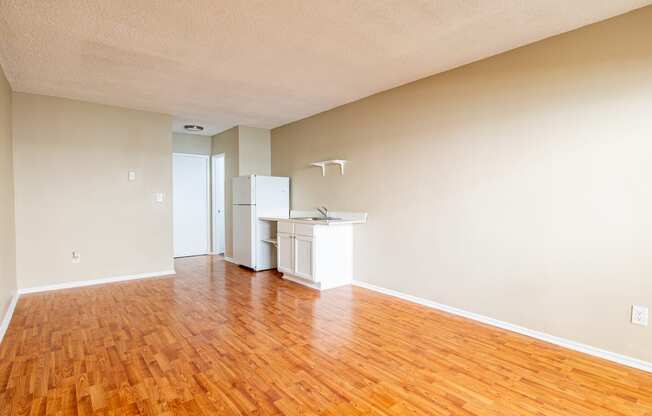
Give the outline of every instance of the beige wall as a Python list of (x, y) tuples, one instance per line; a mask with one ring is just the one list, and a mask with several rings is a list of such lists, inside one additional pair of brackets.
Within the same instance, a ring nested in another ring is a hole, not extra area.
[(172, 140), (173, 152), (177, 153), (181, 153), (205, 155), (211, 155), (211, 150), (212, 140), (210, 136), (206, 136), (190, 134), (174, 133), (172, 135)]
[(15, 257), (14, 200), (13, 148), (12, 139), (11, 116), (12, 112), (11, 105), (11, 89), (0, 67), (0, 323), (4, 317), (8, 306), (16, 290)]
[[(14, 93), (13, 127), (15, 151), (17, 261), (18, 286), (23, 288), (106, 277), (173, 270), (172, 254), (171, 175), (172, 162), (171, 120), (169, 116), (44, 96)], [(70, 257), (73, 250), (81, 253), (81, 263), (73, 264)], [(155, 192), (164, 192), (164, 203), (155, 202)], [(127, 180), (129, 170), (135, 170), (138, 178), (132, 182)]]
[[(652, 362), (652, 327), (635, 326), (628, 322), (631, 304), (652, 305), (652, 42), (652, 7), (647, 8), (358, 101), (272, 131), (272, 174), (292, 176), (293, 209), (325, 205), (334, 210), (369, 211), (369, 223), (356, 227), (355, 272), (356, 279)], [(309, 162), (340, 157), (351, 161), (343, 178), (333, 167), (324, 178)]]
[(239, 176), (254, 174), (261, 175), (271, 175), (271, 133), (269, 129), (255, 128), (252, 127), (238, 126), (239, 138)]
[(225, 257), (232, 257), (232, 221), (231, 198), (231, 179), (235, 177), (255, 174), (260, 175), (270, 175), (271, 169), (271, 130), (241, 126), (237, 126), (216, 135), (212, 139), (212, 154), (225, 153), (225, 226), (226, 230), (225, 237)]
[(232, 218), (231, 195), (231, 179), (239, 175), (238, 131), (238, 127), (234, 127), (212, 137), (212, 154), (224, 154), (225, 174), (225, 257), (232, 257)]

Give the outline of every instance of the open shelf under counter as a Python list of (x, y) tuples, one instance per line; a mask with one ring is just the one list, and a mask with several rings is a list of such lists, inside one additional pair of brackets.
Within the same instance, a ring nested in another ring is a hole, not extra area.
[(260, 240), (266, 243), (273, 244), (271, 245), (277, 246), (278, 244), (278, 242), (276, 238), (269, 238)]

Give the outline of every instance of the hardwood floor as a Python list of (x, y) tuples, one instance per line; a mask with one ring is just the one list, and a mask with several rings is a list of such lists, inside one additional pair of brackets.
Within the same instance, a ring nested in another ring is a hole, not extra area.
[(253, 274), (212, 256), (177, 260), (177, 278), (157, 278), (21, 296), (0, 352), (0, 415), (71, 415), (230, 414), (345, 415), (652, 415), (652, 375), (356, 287), (344, 287), (320, 293), (279, 279), (275, 272)]

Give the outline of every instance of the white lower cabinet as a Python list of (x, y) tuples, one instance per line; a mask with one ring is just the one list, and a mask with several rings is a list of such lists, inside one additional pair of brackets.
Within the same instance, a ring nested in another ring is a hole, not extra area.
[(310, 225), (289, 221), (279, 222), (277, 241), (278, 246), (277, 255), (277, 267), (285, 279), (321, 290), (352, 283), (352, 225)]
[(312, 237), (283, 233), (278, 233), (277, 238), (278, 250), (277, 254), (278, 258), (277, 265), (277, 269), (281, 272), (309, 280), (313, 281), (313, 248)]
[(294, 269), (294, 257), (293, 238), (294, 238), (291, 234), (281, 233), (277, 233), (277, 242), (278, 246), (277, 251), (277, 268), (280, 272), (287, 273), (293, 273)]
[(310, 237), (296, 235), (294, 239), (294, 274), (299, 277), (310, 280), (315, 281), (313, 273), (313, 239)]

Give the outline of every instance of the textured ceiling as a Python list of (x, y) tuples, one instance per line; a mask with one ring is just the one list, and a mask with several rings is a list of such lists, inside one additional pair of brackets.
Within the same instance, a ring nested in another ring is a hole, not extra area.
[(0, 63), (15, 91), (58, 96), (171, 114), (182, 120), (202, 121), (216, 132), (238, 124), (270, 128), (442, 71), (625, 12), (652, 3), (645, 0), (249, 0), (0, 0)]

